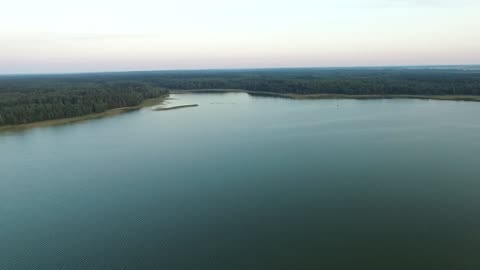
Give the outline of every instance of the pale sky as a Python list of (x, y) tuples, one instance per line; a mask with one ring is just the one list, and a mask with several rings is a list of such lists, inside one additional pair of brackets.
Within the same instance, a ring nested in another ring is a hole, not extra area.
[(220, 68), (367, 66), (458, 64), (480, 64), (480, 0), (296, 0), (292, 1), (274, 0), (128, 0), (0, 0), (0, 74), (25, 73), (58, 73), (104, 71)]

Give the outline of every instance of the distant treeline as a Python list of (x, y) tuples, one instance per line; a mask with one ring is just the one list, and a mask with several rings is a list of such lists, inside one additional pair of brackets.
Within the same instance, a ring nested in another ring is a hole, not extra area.
[(283, 69), (180, 71), (127, 72), (60, 75), (4, 76), (0, 78), (0, 125), (26, 123), (44, 120), (69, 117), (101, 112), (114, 108), (137, 105), (143, 100), (161, 95), (165, 89), (240, 89), (263, 92), (306, 94), (386, 95), (480, 95), (480, 69), (474, 68), (451, 67), (453, 68), (339, 68), (335, 69), (315, 68)]
[(358, 95), (397, 95), (401, 94), (410, 95), (480, 95), (480, 71), (444, 70), (410, 70), (382, 69), (288, 69), (284, 70), (230, 71), (162, 74), (154, 79), (145, 73), (144, 80), (148, 80), (157, 85), (171, 89), (239, 89), (280, 93), (311, 94), (335, 94)]

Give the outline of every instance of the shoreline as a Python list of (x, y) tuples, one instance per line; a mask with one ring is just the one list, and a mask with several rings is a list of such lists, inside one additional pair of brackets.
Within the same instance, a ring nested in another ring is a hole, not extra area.
[(237, 89), (193, 89), (191, 90), (171, 90), (170, 94), (195, 93), (246, 93), (255, 96), (264, 96), (285, 98), (301, 100), (308, 99), (356, 99), (360, 100), (381, 99), (412, 99), (435, 100), (464, 101), (480, 102), (480, 96), (466, 95), (460, 95), (456, 96), (450, 95), (379, 95), (357, 95), (335, 94), (306, 94), (284, 93), (280, 93), (261, 91), (256, 91)]
[(0, 132), (9, 131), (19, 131), (33, 128), (54, 126), (70, 124), (78, 123), (91, 120), (118, 115), (124, 113), (136, 111), (141, 109), (145, 107), (149, 107), (157, 105), (165, 101), (169, 96), (169, 94), (158, 97), (144, 100), (138, 106), (123, 107), (111, 109), (104, 112), (73, 117), (48, 120), (16, 125), (10, 125), (0, 126)]
[[(318, 99), (353, 99), (362, 100), (385, 99), (413, 99), (428, 100), (453, 101), (480, 102), (480, 96), (464, 95), (455, 96), (449, 95), (360, 95), (330, 94), (306, 94), (284, 93), (279, 93), (263, 91), (256, 91), (237, 89), (191, 89), (189, 90), (170, 90), (169, 94), (155, 98), (145, 100), (140, 104), (136, 106), (116, 108), (105, 111), (105, 112), (67, 118), (63, 118), (29, 123), (16, 125), (10, 125), (0, 126), (0, 132), (9, 131), (19, 131), (32, 128), (53, 126), (77, 123), (90, 120), (113, 116), (128, 112), (136, 111), (142, 108), (158, 105), (168, 99), (170, 94), (201, 93), (246, 93), (253, 96), (275, 97), (299, 100)], [(155, 108), (154, 111), (164, 111), (190, 107), (197, 107), (199, 104), (190, 104), (188, 105), (182, 105), (164, 108)]]

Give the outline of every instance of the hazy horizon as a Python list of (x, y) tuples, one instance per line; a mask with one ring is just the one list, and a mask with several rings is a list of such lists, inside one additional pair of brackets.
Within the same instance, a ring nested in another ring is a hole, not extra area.
[(315, 67), (377, 67), (400, 66), (473, 65), (480, 64), (480, 20), (476, 18), (480, 12), (480, 2), (467, 0), (421, 1), (379, 0), (355, 1), (351, 0), (325, 1), (302, 0), (294, 1), (253, 0), (235, 1), (206, 0), (201, 2), (189, 0), (165, 1), (140, 0), (131, 2), (85, 0), (81, 2), (50, 0), (42, 1), (20, 0), (4, 4), (0, 24), (0, 74), (37, 74), (209, 69), (280, 68)]
[(85, 74), (118, 73), (139, 73), (146, 72), (144, 73), (155, 72), (174, 72), (205, 71), (231, 71), (254, 70), (266, 70), (299, 69), (323, 69), (327, 70), (332, 69), (339, 69), (337, 70), (346, 69), (374, 69), (427, 69), (442, 69), (459, 68), (464, 67), (473, 70), (480, 70), (480, 64), (459, 64), (445, 65), (439, 64), (437, 65), (402, 65), (380, 66), (373, 65), (371, 66), (314, 66), (280, 67), (250, 67), (228, 68), (202, 68), (194, 69), (190, 68), (176, 69), (163, 69), (141, 70), (142, 69), (134, 70), (113, 70), (91, 71), (54, 72), (42, 72), (20, 73), (0, 73), (0, 76), (19, 76), (40, 75), (38, 76), (47, 75), (68, 75)]

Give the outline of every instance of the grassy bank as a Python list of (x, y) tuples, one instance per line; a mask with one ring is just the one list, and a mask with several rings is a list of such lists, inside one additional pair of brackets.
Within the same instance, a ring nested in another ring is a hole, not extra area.
[(57, 119), (30, 123), (17, 125), (12, 125), (0, 126), (0, 131), (12, 131), (21, 130), (38, 127), (42, 127), (62, 125), (76, 123), (96, 119), (113, 116), (123, 113), (134, 111), (138, 110), (145, 107), (150, 107), (162, 103), (169, 96), (167, 95), (156, 98), (144, 100), (142, 103), (136, 106), (116, 108), (101, 113), (91, 114), (76, 117)]

